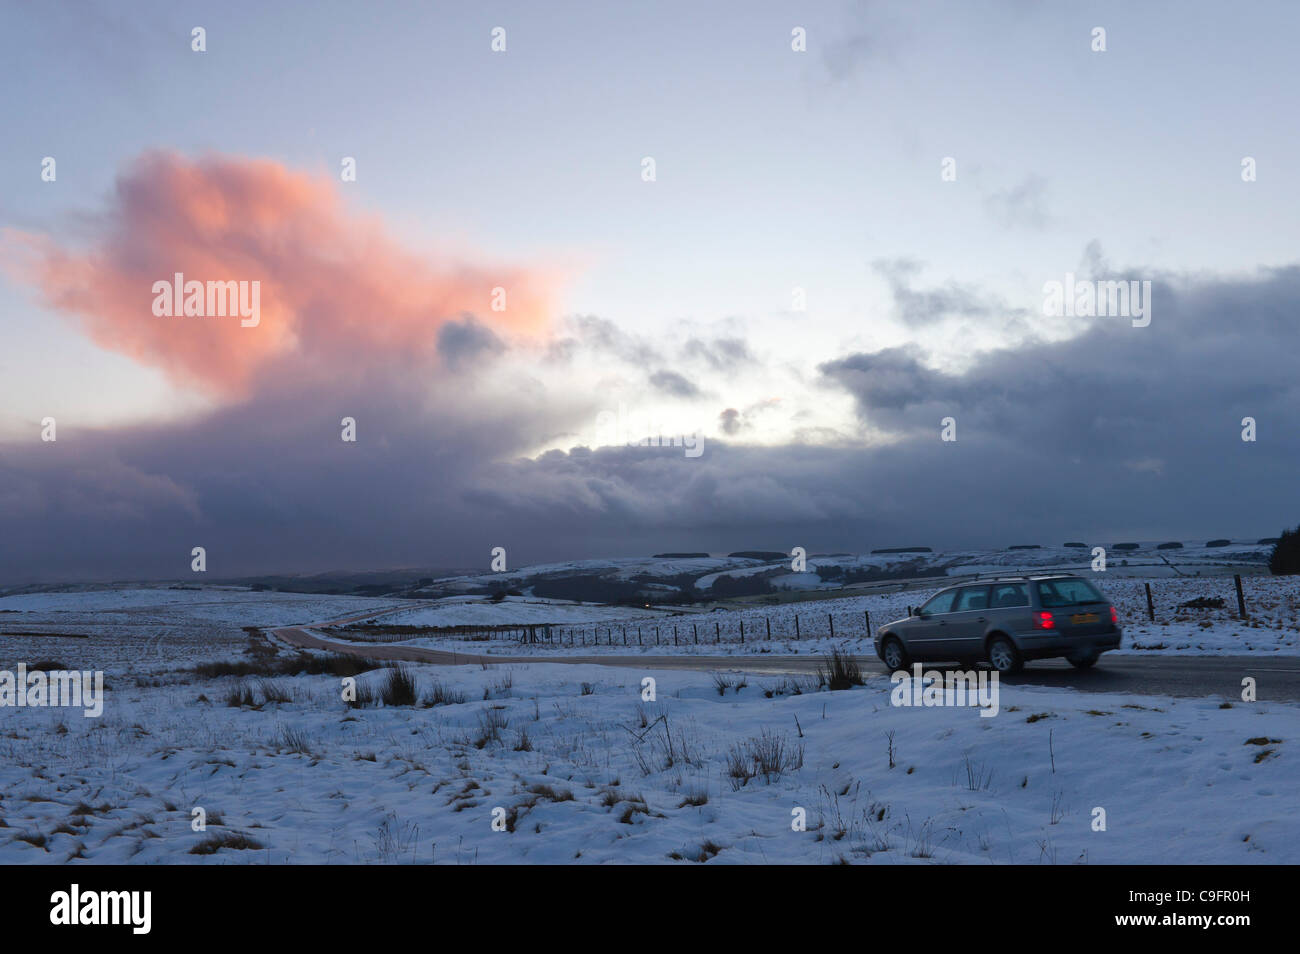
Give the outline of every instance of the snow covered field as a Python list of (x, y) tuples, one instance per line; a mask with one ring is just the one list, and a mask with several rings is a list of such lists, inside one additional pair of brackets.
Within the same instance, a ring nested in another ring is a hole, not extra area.
[[(1292, 809), (1299, 772), (1289, 763), (1299, 708), (1285, 704), (1104, 694), (1020, 686), (1002, 689), (996, 717), (971, 708), (895, 708), (882, 676), (846, 692), (820, 689), (810, 676), (722, 674), (672, 671), (575, 665), (414, 666), (417, 704), (348, 706), (339, 675), (257, 673), (275, 650), (241, 628), (335, 619), (399, 607), (390, 618), (446, 621), (466, 612), (523, 624), (528, 614), (590, 610), (570, 604), (459, 599), (430, 613), (393, 600), (137, 587), (0, 598), (1, 633), (86, 634), (0, 637), (0, 671), (46, 659), (74, 669), (103, 669), (108, 685), (102, 718), (86, 718), (76, 709), (0, 707), (0, 863), (480, 862), (1099, 863), (1300, 862), (1300, 819)], [(1253, 577), (1245, 581), (1252, 621), (1236, 621), (1231, 579), (1159, 581), (1156, 625), (1133, 622), (1146, 601), (1141, 580), (1103, 579), (1138, 643), (1164, 643), (1138, 652), (1296, 651), (1297, 580)], [(583, 617), (592, 631), (618, 624), (660, 626), (662, 653), (667, 626), (739, 624), (756, 635), (765, 616), (786, 627), (799, 612), (809, 638), (681, 646), (678, 652), (807, 652), (830, 647), (811, 620), (835, 614), (838, 645), (866, 649), (839, 629), (868, 607), (875, 625), (922, 601), (926, 591), (914, 591), (649, 620), (608, 608)], [(212, 676), (193, 667), (214, 660), (250, 665), (253, 674)], [(360, 689), (380, 693), (392, 670), (361, 668)], [(1223, 596), (1227, 609), (1177, 610), (1178, 602)], [(464, 642), (470, 650), (521, 651), (515, 642)], [(641, 701), (644, 678), (656, 680), (656, 701)], [(207, 831), (190, 829), (196, 807), (207, 813)], [(1093, 831), (1095, 808), (1105, 809), (1106, 831)], [(807, 831), (791, 829), (798, 808), (806, 815)], [(447, 649), (441, 636), (414, 640)], [(492, 830), (495, 808), (508, 830)]]
[(523, 626), (534, 624), (578, 625), (655, 618), (667, 615), (667, 611), (533, 598), (510, 597), (497, 603), (482, 597), (461, 596), (441, 599), (436, 606), (426, 606), (383, 615), (376, 621), (388, 624), (443, 627), (466, 626)]
[[(248, 591), (215, 587), (177, 589), (160, 587), (93, 588), (0, 597), (0, 669), (12, 669), (16, 661), (58, 660), (76, 668), (100, 669), (112, 673), (146, 673), (207, 659), (225, 658), (242, 651), (246, 642), (243, 626), (277, 626), (393, 607), (397, 600)], [(70, 634), (45, 636), (7, 635), (15, 633)]]
[[(197, 863), (805, 862), (810, 863), (1300, 863), (1300, 817), (1294, 812), (1296, 708), (1289, 706), (1088, 694), (1027, 688), (1002, 689), (998, 716), (983, 719), (975, 708), (892, 708), (885, 678), (848, 691), (789, 694), (790, 682), (753, 676), (720, 694), (709, 674), (523, 665), (510, 668), (417, 668), (421, 695), (451, 694), (449, 704), (350, 708), (340, 701), (339, 680), (325, 675), (277, 678), (270, 703), (254, 681), (255, 707), (226, 705), (232, 677), (142, 687), (118, 683), (104, 716), (98, 720), (49, 709), (0, 709), (0, 862)], [(645, 677), (657, 680), (657, 702), (640, 699)], [(207, 832), (191, 831), (192, 812), (206, 811)], [(359, 678), (375, 688), (389, 677), (382, 670)], [(1106, 831), (1092, 830), (1097, 808), (1105, 809)], [(798, 808), (806, 813), (807, 831), (792, 830)], [(751, 777), (757, 754), (771, 771)], [(508, 829), (492, 830), (494, 808)]]

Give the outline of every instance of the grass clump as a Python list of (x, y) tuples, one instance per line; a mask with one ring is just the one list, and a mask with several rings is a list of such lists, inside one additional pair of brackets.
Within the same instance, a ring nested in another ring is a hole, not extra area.
[(864, 685), (865, 681), (859, 665), (853, 657), (836, 649), (832, 649), (829, 655), (825, 657), (818, 673), (819, 684), (827, 686), (832, 691), (846, 690), (856, 686)]

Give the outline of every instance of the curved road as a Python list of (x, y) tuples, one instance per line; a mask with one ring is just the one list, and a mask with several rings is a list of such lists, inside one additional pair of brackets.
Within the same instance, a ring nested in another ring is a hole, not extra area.
[[(1219, 696), (1231, 700), (1240, 700), (1243, 678), (1254, 677), (1258, 701), (1300, 702), (1300, 656), (1118, 656), (1107, 653), (1093, 670), (1077, 671), (1062, 659), (1031, 662), (1021, 674), (1001, 678), (1005, 684), (1073, 688), (1083, 691), (1195, 697)], [(328, 639), (313, 630), (383, 615), (371, 613), (304, 627), (287, 627), (271, 630), (272, 634), (289, 645), (375, 659), (450, 665), (481, 664), (579, 664), (644, 669), (811, 674), (822, 664), (818, 656), (593, 655), (517, 656), (465, 654), (411, 646), (362, 643), (354, 644)], [(864, 671), (886, 675), (888, 671), (876, 656), (853, 656)], [(388, 612), (413, 608), (408, 604)], [(925, 668), (944, 669), (943, 665), (929, 665)]]

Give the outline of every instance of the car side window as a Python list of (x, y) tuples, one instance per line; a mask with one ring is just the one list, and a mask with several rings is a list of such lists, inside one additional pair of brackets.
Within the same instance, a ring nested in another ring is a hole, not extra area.
[(948, 613), (952, 611), (952, 606), (957, 590), (949, 590), (938, 594), (922, 606), (921, 610), (924, 614), (931, 615)]
[(1001, 584), (993, 586), (990, 604), (992, 608), (999, 608), (1029, 606), (1029, 599), (1027, 588), (1022, 584)]
[(989, 586), (975, 586), (973, 587), (964, 587), (959, 590), (954, 612), (960, 612), (987, 609), (989, 604)]

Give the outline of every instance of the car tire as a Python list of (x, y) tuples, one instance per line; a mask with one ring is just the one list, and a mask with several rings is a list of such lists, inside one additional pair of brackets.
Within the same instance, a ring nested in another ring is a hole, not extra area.
[(901, 640), (895, 636), (888, 636), (882, 644), (881, 657), (887, 668), (892, 672), (909, 669), (911, 665), (911, 660)]
[(1100, 653), (1095, 653), (1085, 656), (1077, 656), (1067, 657), (1068, 662), (1076, 669), (1085, 670), (1091, 668), (1096, 664), (1100, 657)]
[(990, 641), (988, 645), (988, 661), (993, 668), (1001, 674), (1011, 674), (1020, 672), (1024, 666), (1024, 660), (1016, 646), (1009, 638), (1000, 636)]

